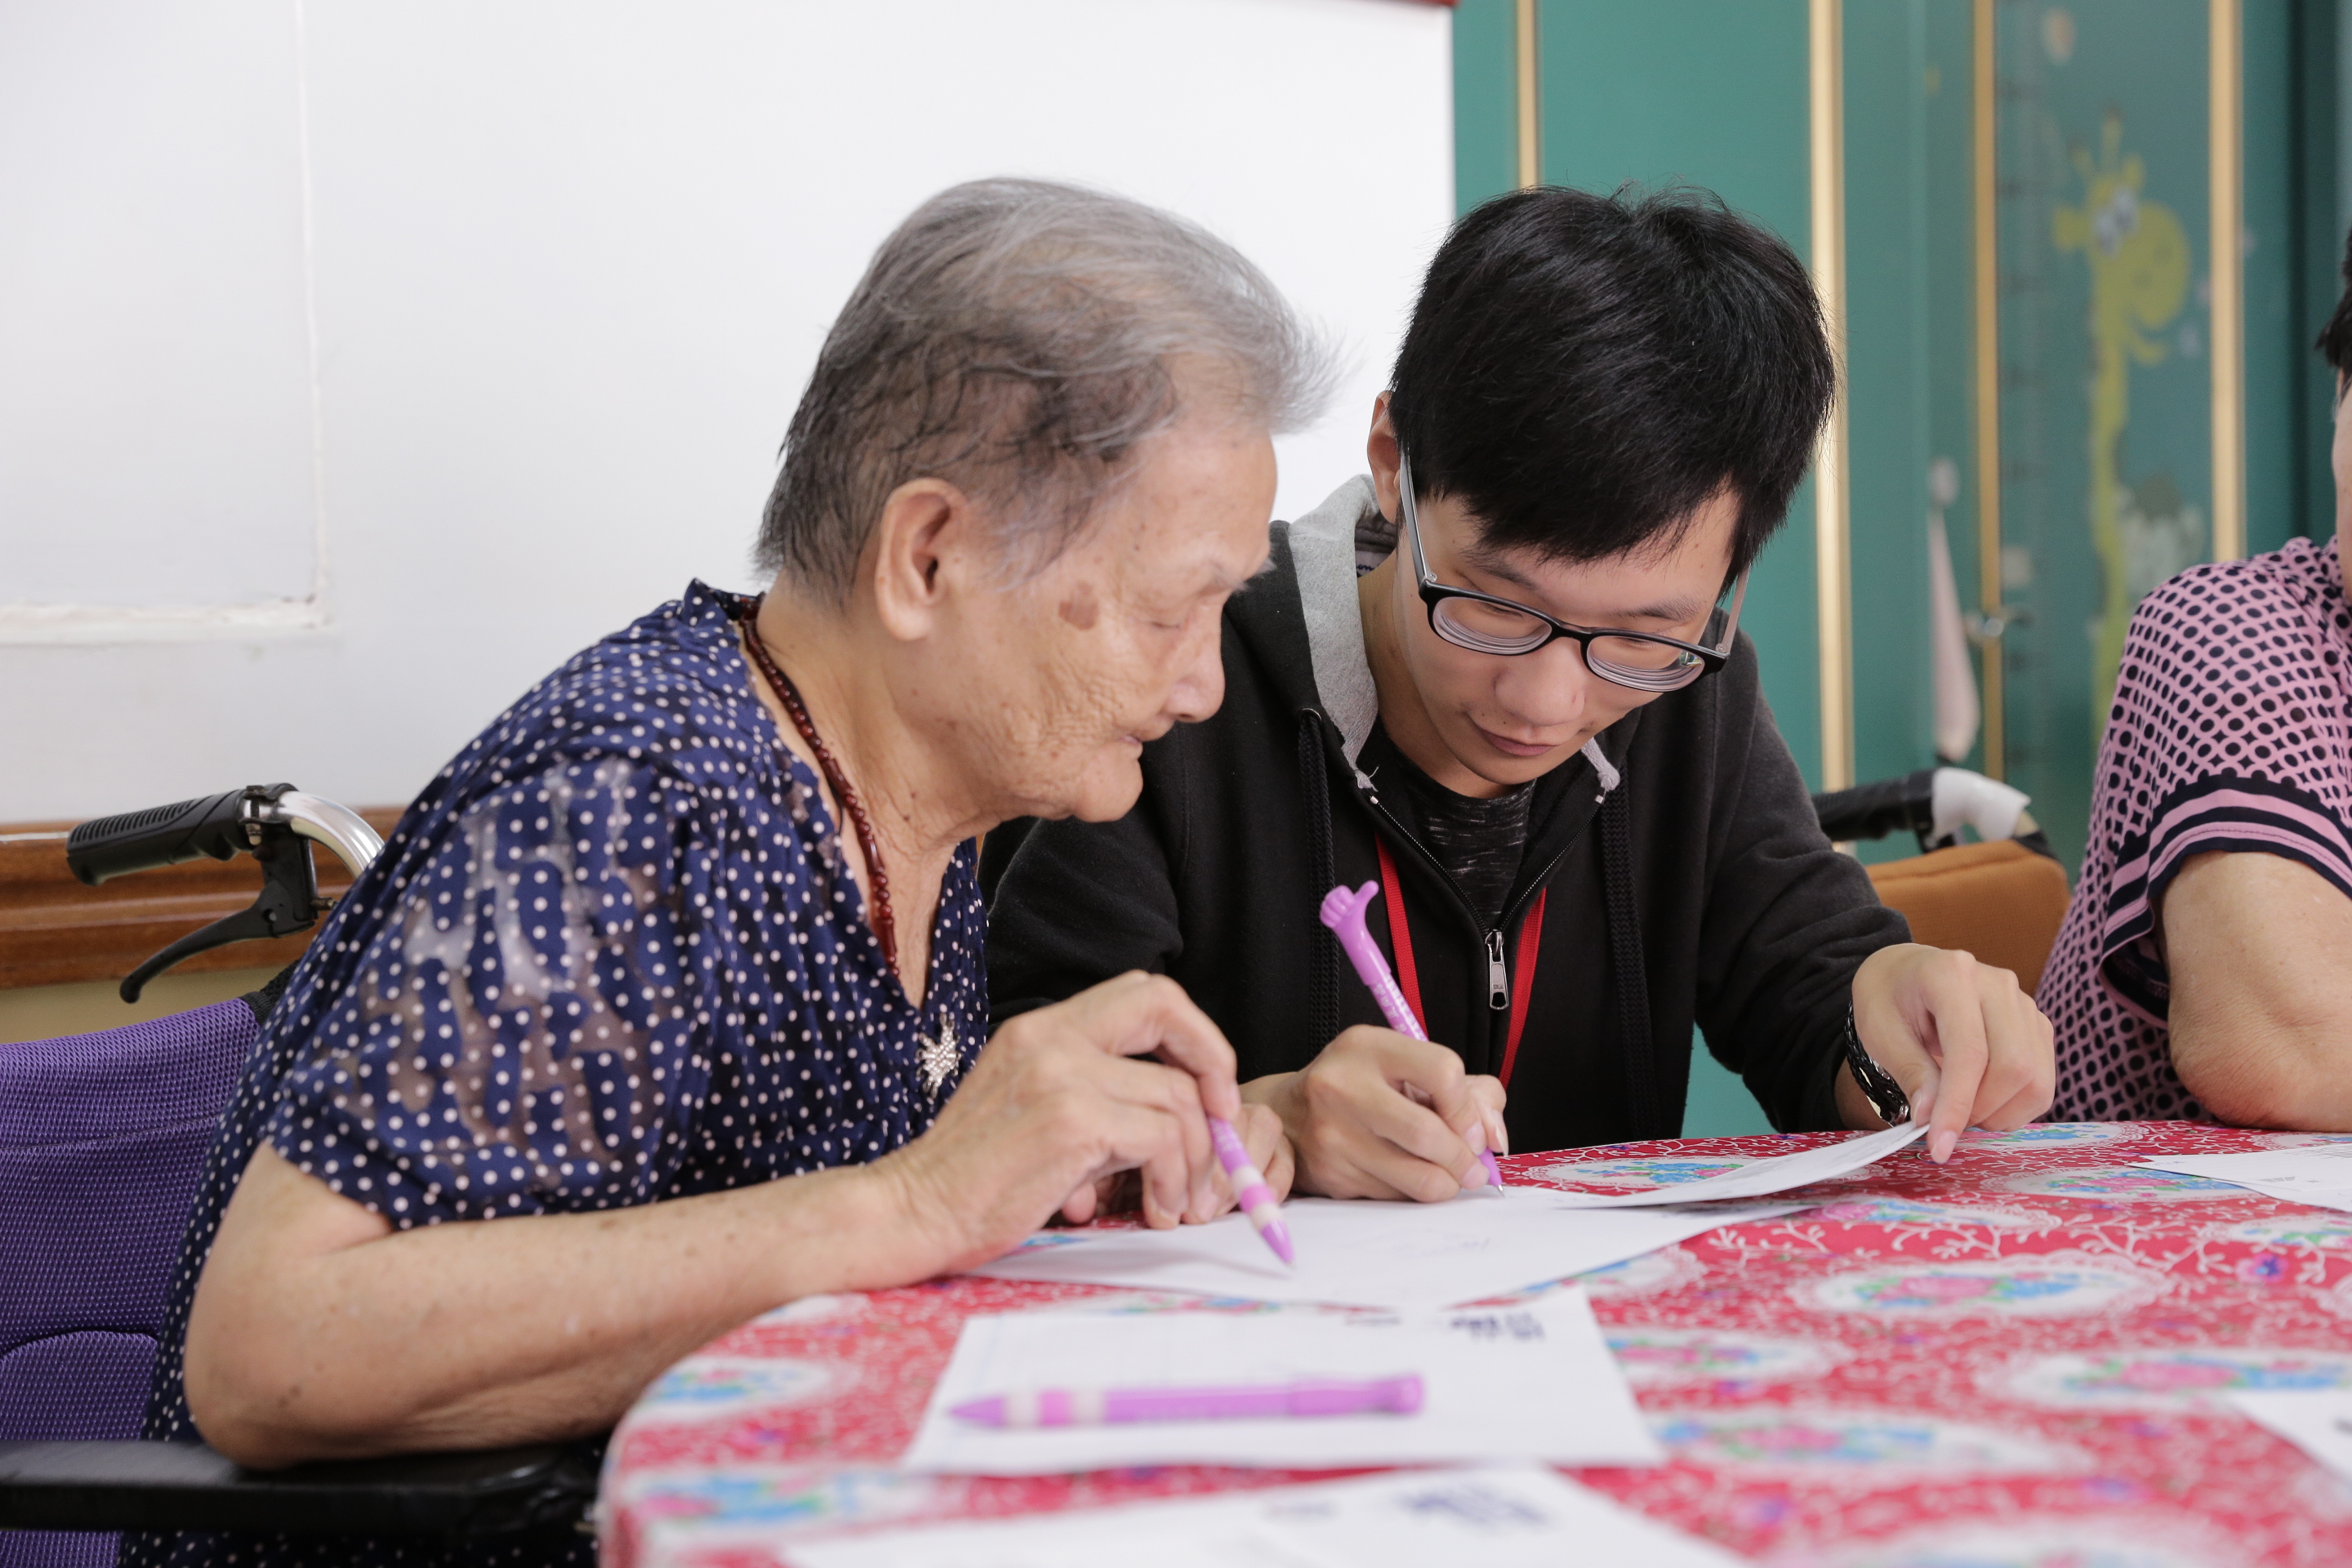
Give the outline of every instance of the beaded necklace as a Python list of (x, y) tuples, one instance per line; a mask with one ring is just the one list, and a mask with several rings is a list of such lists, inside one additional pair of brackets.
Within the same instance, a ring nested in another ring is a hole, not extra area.
[(754, 596), (729, 595), (726, 605), (730, 616), (742, 625), (747, 634), (744, 640), (756, 666), (788, 713), (800, 735), (814, 752), (826, 783), (852, 823), (868, 872), (874, 927), (888, 966), (895, 972), (898, 966), (895, 924), (887, 878), (876, 834), (860, 800), (829, 749), (819, 737), (797, 689), (775, 662), (758, 632), (755, 619), (766, 595)]

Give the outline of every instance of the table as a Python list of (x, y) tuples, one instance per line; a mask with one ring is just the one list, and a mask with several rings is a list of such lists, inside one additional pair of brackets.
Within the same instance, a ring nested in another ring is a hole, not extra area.
[[(2132, 1166), (2147, 1153), (2231, 1152), (2318, 1139), (2162, 1122), (2039, 1125), (2004, 1135), (1972, 1134), (1941, 1170), (1914, 1151), (1805, 1194), (1822, 1205), (1771, 1221), (1723, 1228), (1582, 1279), (1672, 1464), (1567, 1472), (1629, 1505), (1743, 1556), (1780, 1566), (2165, 1568), (2352, 1563), (2352, 1486), (2232, 1412), (2219, 1397), (2230, 1389), (2352, 1387), (2352, 1215), (2289, 1205), (2231, 1186)], [(1092, 1299), (1138, 1310), (1271, 1310), (1257, 1304), (961, 1278), (900, 1289), (797, 1302), (716, 1341), (652, 1386), (614, 1436), (604, 1477), (603, 1556), (607, 1568), (763, 1568), (786, 1563), (796, 1534), (874, 1523), (1089, 1506), (1314, 1479), (1330, 1472), (1165, 1468), (1017, 1479), (900, 1477), (892, 1470), (967, 1315)], [(1659, 1142), (1510, 1159), (1512, 1181), (1642, 1185), (1705, 1176), (1743, 1160), (1819, 1144), (1829, 1134)]]

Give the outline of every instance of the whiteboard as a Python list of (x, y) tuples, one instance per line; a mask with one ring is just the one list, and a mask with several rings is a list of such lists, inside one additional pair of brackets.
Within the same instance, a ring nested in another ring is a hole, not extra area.
[(199, 612), (312, 598), (321, 563), (313, 447), (313, 370), (306, 287), (303, 132), (298, 18), (293, 0), (207, 0), (202, 6), (142, 0), (75, 0), (75, 4), (0, 5), (0, 615), (39, 606)]

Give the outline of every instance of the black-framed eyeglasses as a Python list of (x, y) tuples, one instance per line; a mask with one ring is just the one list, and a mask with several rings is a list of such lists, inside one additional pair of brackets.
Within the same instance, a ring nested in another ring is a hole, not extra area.
[(1747, 582), (1745, 570), (1726, 583), (1697, 644), (1648, 633), (1575, 626), (1511, 600), (1438, 583), (1430, 571), (1421, 540), (1409, 458), (1401, 454), (1399, 479), (1404, 534), (1409, 542), (1419, 591), (1433, 631), (1447, 642), (1474, 652), (1509, 658), (1533, 653), (1563, 637), (1576, 640), (1587, 668), (1598, 678), (1637, 691), (1654, 693), (1676, 690), (1724, 667), (1733, 646)]

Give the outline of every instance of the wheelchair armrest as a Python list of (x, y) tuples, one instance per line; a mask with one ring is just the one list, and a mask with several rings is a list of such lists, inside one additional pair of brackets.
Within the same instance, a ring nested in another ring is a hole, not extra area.
[(597, 1491), (598, 1467), (590, 1451), (561, 1445), (308, 1464), (277, 1471), (249, 1471), (202, 1445), (146, 1441), (0, 1442), (0, 1530), (218, 1530), (316, 1533), (473, 1535), (581, 1527)]

